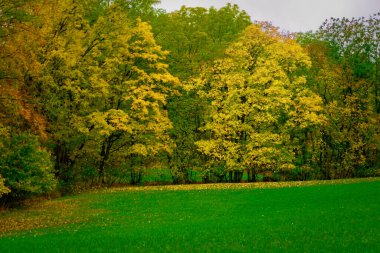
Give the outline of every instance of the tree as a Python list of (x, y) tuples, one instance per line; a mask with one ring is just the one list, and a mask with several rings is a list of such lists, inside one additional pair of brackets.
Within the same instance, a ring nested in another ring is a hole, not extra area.
[(161, 151), (170, 152), (171, 146), (167, 130), (172, 127), (165, 108), (167, 95), (172, 95), (179, 86), (179, 81), (166, 71), (167, 66), (161, 62), (165, 57), (166, 53), (157, 46), (149, 30), (150, 28), (146, 23), (138, 22), (134, 29), (123, 29), (122, 33), (119, 38), (112, 39), (112, 43), (123, 45), (126, 49), (112, 52), (107, 57), (110, 63), (117, 64), (105, 64), (99, 71), (99, 78), (104, 82), (111, 83), (106, 99), (101, 112), (95, 112), (87, 116), (85, 120), (88, 124), (88, 129), (92, 128), (90, 135), (96, 140), (99, 137), (103, 138), (100, 155), (102, 159), (99, 168), (99, 175), (104, 170), (106, 163), (110, 161), (111, 155), (118, 160), (122, 157), (128, 159), (134, 156), (140, 156), (144, 157), (157, 155)]
[(27, 87), (32, 77), (38, 75), (39, 65), (35, 52), (40, 45), (40, 40), (33, 15), (30, 6), (32, 1), (20, 0), (15, 1), (3, 1), (0, 5), (0, 11), (2, 14), (0, 17), (0, 73), (0, 107), (1, 105), (0, 117), (2, 125), (13, 127), (14, 131), (28, 130), (46, 139), (45, 126), (43, 117), (35, 109), (33, 98), (29, 96)]
[(375, 32), (377, 28), (372, 26), (376, 23), (376, 16), (366, 19), (362, 18), (349, 20), (345, 18), (327, 20), (316, 34), (304, 34), (298, 38), (311, 57), (313, 64), (308, 76), (308, 86), (322, 97), (326, 113), (330, 123), (321, 129), (322, 142), (314, 146), (319, 146), (319, 157), (317, 164), (322, 169), (324, 178), (339, 178), (373, 174), (373, 169), (378, 162), (378, 142), (379, 130), (377, 126), (378, 116), (376, 105), (376, 77), (376, 63), (378, 59), (378, 42)]
[(319, 116), (321, 99), (303, 86), (307, 80), (301, 70), (310, 66), (310, 60), (297, 43), (280, 35), (274, 27), (253, 25), (247, 28), (243, 36), (226, 51), (226, 58), (216, 61), (213, 67), (205, 71), (195, 85), (201, 96), (206, 98), (211, 102), (209, 108), (209, 116), (202, 130), (210, 133), (210, 138), (196, 142), (200, 151), (206, 155), (212, 157), (211, 167), (219, 168), (218, 175), (221, 179), (229, 172), (229, 180), (237, 182), (241, 180), (244, 170), (248, 171), (250, 179), (254, 180), (256, 173), (266, 171), (278, 172), (287, 171), (293, 168), (294, 155), (289, 141), (292, 131), (311, 126), (316, 126), (323, 123), (323, 117)]
[[(169, 71), (174, 75), (180, 78), (185, 84), (189, 82), (192, 77), (197, 76), (199, 72), (214, 60), (223, 55), (223, 52), (227, 45), (238, 38), (239, 34), (251, 23), (250, 18), (244, 11), (239, 10), (238, 6), (229, 4), (219, 9), (212, 8), (208, 9), (198, 7), (194, 8), (184, 6), (178, 11), (171, 13), (163, 13), (152, 20), (153, 28), (157, 42), (170, 52), (167, 61), (169, 65)], [(194, 143), (206, 136), (198, 129), (204, 124), (206, 99), (198, 97), (197, 92), (183, 89), (182, 96), (169, 97), (167, 107), (171, 121), (173, 122), (173, 129), (170, 130), (171, 139), (175, 142), (175, 148), (171, 154), (167, 157), (169, 167), (172, 173), (174, 183), (186, 182), (190, 182), (194, 171), (201, 169), (207, 158), (198, 151)]]
[[(380, 41), (379, 35), (380, 29), (380, 12), (367, 18), (362, 17), (349, 19), (345, 18), (333, 18), (325, 21), (318, 32), (321, 39), (329, 43), (332, 50), (329, 51), (331, 57), (340, 64), (341, 64), (346, 75), (353, 79), (349, 80), (351, 84), (360, 79), (368, 81), (369, 85), (370, 99), (374, 106), (376, 112), (380, 114), (379, 85), (379, 71)], [(348, 90), (356, 88), (354, 87), (348, 87)]]
[(36, 17), (32, 11), (37, 1), (17, 0), (15, 1), (1, 1), (0, 6), (0, 93), (0, 148), (1, 152), (0, 161), (0, 194), (7, 193), (1, 200), (11, 201), (37, 194), (48, 192), (54, 188), (55, 182), (50, 160), (50, 155), (42, 145), (47, 140), (46, 122), (43, 116), (38, 112), (36, 102), (29, 92), (28, 88), (33, 78), (39, 75), (40, 66), (36, 52), (41, 44)]
[(201, 68), (205, 64), (223, 55), (224, 50), (228, 44), (235, 40), (246, 27), (251, 24), (250, 17), (236, 5), (227, 4), (227, 5), (219, 9), (212, 8), (208, 9), (197, 7), (196, 8), (183, 6), (179, 11), (159, 15), (152, 21), (153, 27), (157, 42), (166, 50), (170, 51), (168, 61), (170, 68), (170, 72), (177, 76), (182, 80), (186, 80), (187, 78), (195, 75)]
[(159, 1), (161, 0), (118, 0), (114, 3), (120, 4), (127, 13), (128, 17), (132, 20), (140, 19), (146, 22), (148, 22), (153, 18), (156, 16), (156, 10), (153, 6), (161, 2)]
[[(171, 146), (167, 130), (172, 126), (164, 108), (167, 96), (178, 93), (179, 81), (167, 71), (167, 65), (163, 63), (167, 53), (157, 45), (147, 23), (137, 20), (135, 24), (131, 23), (121, 7), (117, 4), (111, 4), (107, 9), (106, 15), (102, 16), (92, 25), (84, 18), (83, 6), (70, 2), (61, 6), (61, 12), (55, 12), (52, 24), (47, 24), (46, 43), (43, 52), (43, 76), (36, 84), (44, 88), (40, 97), (42, 102), (46, 107), (46, 114), (50, 123), (57, 161), (57, 174), (65, 180), (69, 180), (66, 175), (70, 177), (80, 176), (84, 167), (94, 168), (101, 182), (105, 182), (107, 170), (115, 170), (124, 162), (134, 156), (154, 156), (161, 152), (169, 152)], [(62, 122), (69, 122), (65, 126)], [(90, 156), (94, 158), (89, 161)]]

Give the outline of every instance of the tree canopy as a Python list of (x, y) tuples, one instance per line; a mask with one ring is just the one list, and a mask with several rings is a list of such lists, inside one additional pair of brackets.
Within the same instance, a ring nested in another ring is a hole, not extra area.
[(232, 181), (328, 179), (379, 175), (380, 158), (379, 45), (379, 13), (365, 18), (333, 18), (324, 22), (318, 31), (307, 33), (285, 34), (267, 22), (252, 22), (247, 13), (236, 5), (228, 4), (220, 9), (183, 6), (180, 10), (169, 13), (155, 8), (156, 0), (107, 1), (103, 0), (72, 1), (38, 0), (5, 0), (0, 3), (0, 194), (2, 201), (12, 201), (55, 190), (72, 191), (77, 187), (89, 187), (95, 184), (141, 184), (144, 176), (157, 168), (169, 174), (173, 183), (210, 182)]

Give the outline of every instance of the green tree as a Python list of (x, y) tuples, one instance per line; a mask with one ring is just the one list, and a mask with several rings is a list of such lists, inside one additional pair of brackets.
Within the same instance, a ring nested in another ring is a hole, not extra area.
[(168, 62), (170, 67), (170, 72), (177, 76), (183, 81), (197, 73), (203, 65), (223, 55), (223, 52), (229, 43), (236, 39), (241, 32), (251, 23), (250, 18), (245, 11), (240, 10), (237, 5), (228, 4), (220, 9), (211, 8), (207, 9), (200, 7), (188, 7), (184, 6), (178, 11), (170, 13), (163, 13), (159, 15), (152, 21), (153, 29), (157, 41), (165, 50), (169, 50)]
[(304, 34), (298, 38), (311, 57), (313, 64), (308, 76), (308, 86), (322, 97), (326, 114), (329, 120), (329, 124), (322, 128), (320, 133), (314, 133), (314, 135), (321, 135), (322, 141), (313, 147), (318, 147), (319, 156), (317, 164), (321, 168), (324, 178), (340, 178), (374, 174), (373, 168), (377, 167), (379, 147), (378, 142), (379, 135), (377, 105), (376, 99), (377, 81), (378, 48), (379, 42), (375, 31), (379, 27), (375, 25), (378, 21), (376, 15), (367, 19), (363, 18), (355, 19), (333, 19), (326, 21), (318, 32), (314, 34)]
[[(333, 59), (342, 66), (345, 75), (351, 78), (350, 84), (347, 84), (347, 93), (356, 88), (353, 83), (359, 80), (366, 80), (369, 86), (368, 89), (371, 103), (373, 103), (376, 112), (380, 114), (380, 105), (379, 94), (380, 90), (379, 81), (379, 72), (380, 42), (379, 34), (380, 30), (380, 13), (365, 18), (363, 17), (350, 19), (344, 18), (333, 18), (325, 21), (318, 32), (321, 39), (329, 43), (331, 49), (329, 53), (332, 59)], [(353, 85), (351, 88), (349, 85)]]
[(148, 22), (153, 18), (156, 16), (157, 10), (153, 7), (157, 4), (160, 3), (160, 0), (118, 0), (114, 3), (120, 4), (127, 13), (128, 17), (132, 20), (140, 19), (146, 22)]
[[(196, 76), (204, 68), (214, 60), (223, 55), (223, 52), (227, 45), (238, 38), (239, 34), (251, 23), (249, 16), (235, 5), (228, 4), (228, 5), (219, 9), (212, 8), (208, 9), (199, 7), (193, 8), (183, 6), (180, 10), (172, 13), (162, 13), (152, 20), (153, 30), (155, 34), (157, 41), (162, 47), (170, 52), (167, 61), (169, 65), (169, 71), (174, 75), (179, 77), (186, 86), (192, 76)], [(169, 97), (167, 107), (171, 121), (173, 122), (173, 128), (170, 132), (171, 139), (175, 142), (175, 148), (172, 153), (168, 156), (168, 164), (172, 173), (173, 181), (177, 183), (182, 182), (190, 182), (194, 171), (201, 169), (207, 158), (198, 151), (194, 143), (204, 137), (204, 133), (198, 130), (204, 124), (206, 99), (199, 97), (195, 91), (191, 91), (184, 89), (181, 96)]]

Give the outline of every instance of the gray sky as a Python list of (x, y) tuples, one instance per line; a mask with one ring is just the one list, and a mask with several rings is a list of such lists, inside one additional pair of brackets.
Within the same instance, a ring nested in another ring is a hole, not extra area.
[(228, 2), (239, 5), (240, 9), (245, 10), (251, 16), (252, 20), (271, 21), (275, 26), (279, 26), (281, 29), (293, 32), (315, 30), (321, 25), (326, 18), (335, 17), (335, 18), (368, 16), (375, 13), (380, 12), (380, 0), (206, 0), (161, 0), (161, 4), (156, 7), (164, 9), (168, 12), (179, 9), (183, 5), (190, 7), (198, 6), (207, 8), (211, 6), (218, 8), (225, 6)]

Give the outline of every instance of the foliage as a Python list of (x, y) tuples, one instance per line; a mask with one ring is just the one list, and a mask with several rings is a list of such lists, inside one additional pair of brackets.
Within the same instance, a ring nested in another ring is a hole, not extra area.
[[(0, 4), (0, 121), (1, 150), (0, 195), (10, 188), (11, 193), (4, 196), (33, 194), (48, 191), (53, 185), (51, 165), (63, 191), (103, 183), (110, 184), (125, 183), (142, 184), (152, 168), (167, 170), (162, 175), (171, 175), (173, 183), (189, 183), (202, 178), (203, 182), (254, 180), (259, 179), (265, 181), (322, 179), (370, 176), (378, 175), (380, 163), (379, 42), (379, 14), (353, 19), (342, 18), (326, 20), (319, 30), (313, 33), (285, 35), (267, 22), (257, 22), (253, 26), (248, 15), (236, 5), (228, 4), (220, 9), (183, 6), (180, 10), (169, 13), (155, 8), (158, 0), (86, 0), (82, 1), (62, 0), (2, 0)], [(40, 171), (41, 180), (31, 179), (28, 171)], [(17, 184), (14, 176), (18, 173), (25, 178), (25, 184)], [(15, 165), (25, 168), (15, 174)], [(29, 155), (17, 159), (21, 151)], [(48, 162), (52, 153), (53, 165)]]
[(4, 178), (1, 177), (1, 174), (0, 177), (0, 197), (4, 194), (6, 194), (10, 192), (9, 188), (7, 188), (4, 184)]
[[(379, 45), (377, 36), (378, 30), (378, 14), (368, 18), (338, 19), (326, 20), (317, 33), (300, 35), (298, 39), (302, 43), (312, 59), (313, 66), (308, 76), (308, 86), (323, 98), (325, 111), (330, 123), (323, 128), (321, 132), (310, 133), (307, 138), (314, 150), (318, 149), (319, 157), (315, 156), (316, 165), (322, 169), (325, 178), (336, 178), (358, 176), (363, 173), (368, 175), (371, 167), (376, 167), (379, 163), (378, 156), (379, 148), (378, 143), (379, 129), (378, 125), (379, 113), (377, 108)], [(310, 139), (320, 135), (322, 141), (320, 142)]]
[[(197, 7), (193, 8), (184, 6), (178, 11), (171, 13), (162, 13), (152, 20), (153, 30), (156, 35), (157, 42), (170, 52), (167, 61), (169, 65), (169, 70), (173, 75), (177, 76), (184, 82), (185, 86), (190, 81), (190, 77), (195, 77), (203, 68), (222, 55), (225, 48), (251, 23), (250, 18), (245, 11), (239, 9), (237, 5), (228, 4), (220, 9), (213, 8), (208, 9)], [(180, 97), (170, 97), (167, 106), (169, 117), (173, 124), (173, 129), (170, 130), (170, 137), (175, 142), (175, 147), (170, 155), (167, 156), (167, 162), (173, 177), (173, 183), (187, 183), (192, 181), (191, 176), (194, 170), (201, 170), (207, 158), (198, 151), (194, 143), (205, 136), (199, 129), (204, 123), (204, 118), (206, 117), (205, 106), (207, 103), (204, 98), (200, 98), (196, 92), (185, 89)]]
[(201, 96), (205, 97), (210, 101), (209, 118), (202, 130), (210, 132), (210, 139), (203, 140), (196, 143), (199, 148), (204, 154), (213, 158), (211, 166), (217, 165), (224, 167), (224, 173), (234, 171), (234, 181), (240, 181), (243, 170), (249, 170), (254, 178), (256, 171), (285, 171), (293, 168), (292, 162), (293, 158), (291, 147), (286, 146), (292, 132), (310, 127), (318, 127), (326, 121), (318, 114), (322, 109), (320, 105), (321, 99), (303, 86), (306, 80), (301, 71), (310, 65), (309, 58), (293, 40), (282, 37), (275, 28), (256, 25), (248, 27), (239, 42), (232, 45), (226, 52), (227, 58), (216, 61), (213, 67), (204, 71), (203, 76), (195, 84)]
[(55, 188), (56, 182), (53, 171), (53, 165), (50, 154), (40, 146), (35, 136), (24, 133), (22, 134), (11, 134), (6, 138), (2, 138), (0, 149), (1, 154), (0, 165), (0, 173), (5, 179), (4, 185), (11, 191), (5, 196), (11, 199), (13, 198), (18, 199), (27, 197), (34, 194), (39, 194), (48, 192)]
[(225, 48), (251, 23), (250, 18), (245, 11), (239, 9), (237, 5), (228, 4), (220, 9), (211, 8), (207, 9), (199, 7), (188, 7), (184, 6), (179, 10), (171, 13), (158, 15), (156, 19), (152, 20), (153, 26), (153, 30), (156, 35), (157, 42), (165, 49), (171, 51), (168, 60), (170, 68), (170, 72), (177, 76), (182, 80), (186, 80), (189, 77), (193, 76), (206, 64), (222, 55)]
[(114, 2), (121, 5), (122, 7), (127, 13), (131, 20), (140, 19), (144, 21), (149, 21), (155, 16), (157, 11), (154, 9), (154, 5), (158, 4), (161, 0), (118, 0), (114, 1)]
[[(148, 24), (138, 20), (133, 25), (128, 19), (121, 8), (115, 3), (107, 8), (105, 16), (101, 16), (91, 25), (84, 17), (83, 6), (67, 2), (59, 11), (54, 11), (54, 17), (48, 17), (53, 23), (47, 23), (43, 28), (46, 40), (42, 53), (42, 78), (35, 83), (35, 87), (39, 86), (46, 87), (36, 94), (43, 105), (53, 133), (51, 139), (56, 147), (58, 174), (63, 180), (72, 180), (82, 167), (96, 167), (100, 182), (105, 182), (105, 171), (111, 168), (115, 169), (124, 161), (135, 155), (146, 157), (156, 155), (160, 152), (170, 152), (171, 143), (166, 132), (172, 126), (164, 108), (167, 96), (178, 93), (179, 81), (167, 71), (167, 65), (163, 63), (167, 53), (156, 44)], [(68, 121), (67, 125), (61, 124)]]

